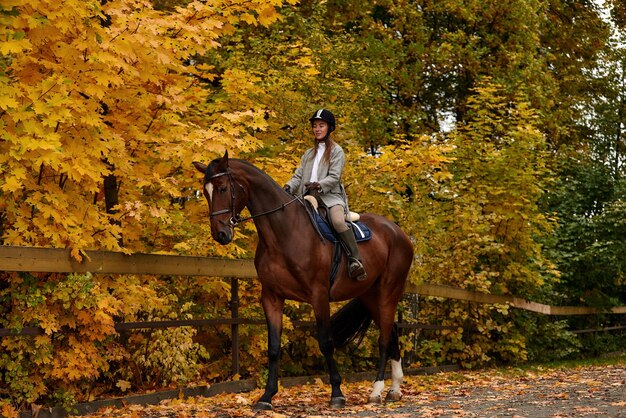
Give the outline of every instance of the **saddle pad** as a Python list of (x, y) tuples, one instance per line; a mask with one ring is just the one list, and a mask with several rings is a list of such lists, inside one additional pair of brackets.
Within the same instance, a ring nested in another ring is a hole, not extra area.
[[(320, 231), (326, 240), (335, 243), (340, 241), (335, 235), (330, 225), (316, 212), (314, 212), (314, 217)], [(371, 230), (363, 223), (358, 221), (356, 222), (348, 222), (350, 225), (354, 233), (357, 242), (361, 242), (370, 240), (372, 236)]]

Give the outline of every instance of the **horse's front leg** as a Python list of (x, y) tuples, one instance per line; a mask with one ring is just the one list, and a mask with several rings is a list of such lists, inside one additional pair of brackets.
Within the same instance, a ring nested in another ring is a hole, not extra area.
[(265, 313), (268, 331), (268, 377), (264, 394), (261, 397), (253, 407), (256, 410), (271, 410), (272, 406), (271, 402), (273, 397), (278, 391), (278, 366), (281, 348), (280, 344), (282, 329), (282, 321), (284, 304), (284, 300), (264, 288), (262, 292), (261, 301)]
[(331, 397), (330, 406), (334, 408), (343, 408), (345, 405), (345, 398), (341, 390), (342, 379), (335, 362), (334, 357), (335, 346), (332, 337), (330, 315), (330, 304), (327, 292), (315, 298), (312, 304), (316, 318), (318, 334), (318, 342), (320, 350), (325, 358), (328, 370), (331, 387)]

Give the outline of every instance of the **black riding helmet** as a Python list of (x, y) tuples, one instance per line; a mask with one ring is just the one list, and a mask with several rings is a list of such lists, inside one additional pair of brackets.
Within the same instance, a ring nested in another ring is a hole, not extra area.
[(309, 120), (312, 124), (314, 120), (322, 120), (326, 122), (329, 126), (329, 134), (335, 130), (335, 118), (332, 112), (328, 110), (324, 109), (318, 109)]

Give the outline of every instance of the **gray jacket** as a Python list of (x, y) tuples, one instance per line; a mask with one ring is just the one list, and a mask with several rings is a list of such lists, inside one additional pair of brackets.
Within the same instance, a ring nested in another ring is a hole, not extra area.
[[(341, 182), (341, 175), (346, 162), (343, 149), (337, 144), (333, 143), (329, 161), (321, 160), (318, 167), (318, 182), (321, 186), (320, 198), (327, 207), (331, 207), (337, 205), (342, 205), (347, 212), (348, 208), (347, 198)], [(305, 152), (301, 160), (300, 166), (296, 170), (292, 178), (286, 183), (296, 195), (302, 195), (306, 192), (305, 184), (310, 181), (316, 151), (314, 146)]]

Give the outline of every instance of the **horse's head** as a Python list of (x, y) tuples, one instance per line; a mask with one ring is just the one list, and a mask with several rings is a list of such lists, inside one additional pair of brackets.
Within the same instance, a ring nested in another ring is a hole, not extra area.
[(239, 214), (244, 207), (246, 202), (244, 190), (242, 186), (234, 180), (232, 171), (229, 166), (228, 152), (226, 152), (224, 157), (213, 160), (208, 166), (199, 162), (193, 162), (196, 169), (204, 174), (203, 192), (209, 206), (212, 237), (219, 243), (223, 245), (230, 243), (234, 235), (234, 227), (238, 222), (239, 218)]

